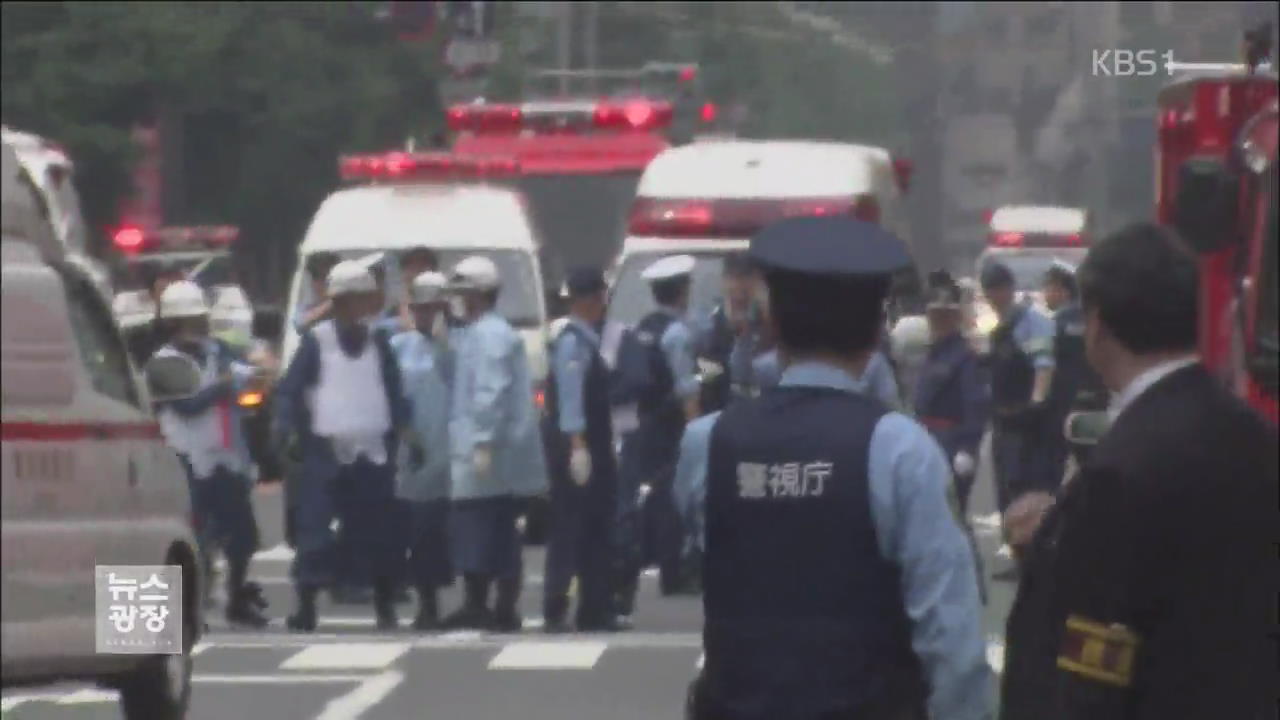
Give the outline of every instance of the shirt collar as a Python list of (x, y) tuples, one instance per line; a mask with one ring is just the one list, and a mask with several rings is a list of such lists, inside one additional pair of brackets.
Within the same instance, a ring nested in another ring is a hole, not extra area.
[(1198, 362), (1198, 357), (1194, 355), (1190, 355), (1169, 360), (1158, 364), (1141, 373), (1130, 381), (1121, 391), (1115, 394), (1108, 412), (1112, 422), (1141, 395), (1158, 382), (1172, 373), (1192, 365)]
[(573, 325), (586, 335), (597, 347), (600, 343), (599, 334), (594, 327), (579, 318), (570, 315), (568, 322)]
[(853, 377), (845, 370), (825, 362), (815, 361), (806, 361), (790, 364), (783, 372), (779, 382), (779, 386), (820, 387), (864, 394), (866, 386), (861, 379)]

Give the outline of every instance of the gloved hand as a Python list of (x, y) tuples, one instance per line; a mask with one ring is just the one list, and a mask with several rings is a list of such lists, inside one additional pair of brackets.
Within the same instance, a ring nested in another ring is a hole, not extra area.
[(592, 464), (590, 455), (585, 447), (578, 447), (573, 450), (571, 455), (569, 464), (570, 476), (574, 483), (580, 487), (585, 486), (588, 482), (590, 477)]
[(955, 456), (953, 460), (953, 471), (958, 476), (967, 477), (973, 474), (976, 467), (975, 459), (967, 451), (960, 451)]
[(473, 471), (476, 479), (481, 481), (487, 479), (490, 473), (492, 464), (492, 456), (490, 447), (486, 444), (477, 444), (473, 449)]

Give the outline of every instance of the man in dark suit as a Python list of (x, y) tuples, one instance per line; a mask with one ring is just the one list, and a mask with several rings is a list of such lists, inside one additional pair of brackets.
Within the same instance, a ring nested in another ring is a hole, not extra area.
[(1002, 709), (1003, 720), (1166, 720), (1264, 719), (1276, 717), (1276, 650), (1272, 640), (1276, 609), (1277, 431), (1216, 383), (1196, 358), (1198, 285), (1196, 262), (1169, 231), (1146, 223), (1124, 229), (1094, 246), (1078, 273), (1086, 325), (1087, 359), (1113, 394), (1110, 428), (1077, 474), (1062, 486), (1035, 533), (1025, 556), (1024, 575), (1008, 626)]

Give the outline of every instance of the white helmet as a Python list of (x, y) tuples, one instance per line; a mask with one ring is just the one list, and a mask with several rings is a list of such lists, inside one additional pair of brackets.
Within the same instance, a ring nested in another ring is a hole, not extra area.
[(441, 301), (449, 283), (443, 274), (436, 272), (428, 271), (420, 274), (413, 280), (411, 298), (412, 304), (426, 304)]
[(208, 316), (209, 310), (204, 290), (194, 282), (184, 280), (174, 282), (168, 285), (161, 295), (159, 313), (161, 318), (172, 319)]
[(343, 261), (335, 265), (330, 271), (327, 278), (327, 293), (331, 298), (349, 294), (371, 293), (377, 290), (376, 282), (367, 267), (361, 261)]
[(451, 281), (455, 287), (464, 289), (493, 290), (499, 287), (499, 278), (496, 266), (489, 258), (481, 256), (471, 256), (462, 260), (453, 268)]

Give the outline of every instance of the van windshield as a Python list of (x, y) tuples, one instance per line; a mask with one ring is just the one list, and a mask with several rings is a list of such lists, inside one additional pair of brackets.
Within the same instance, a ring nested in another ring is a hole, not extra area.
[[(464, 258), (477, 255), (489, 258), (497, 267), (501, 284), (496, 310), (516, 328), (533, 328), (542, 325), (544, 300), (539, 293), (534, 265), (529, 253), (517, 250), (471, 248), (454, 250), (437, 250), (441, 271), (447, 275), (451, 268)], [(385, 309), (389, 310), (396, 306), (395, 298), (401, 297), (401, 285), (399, 265), (395, 257), (388, 254), (388, 266)], [(306, 308), (314, 304), (310, 284), (305, 277), (295, 307), (291, 310), (290, 317), (296, 317), (300, 308)], [(368, 250), (339, 253), (344, 260), (358, 259), (377, 251)]]
[(1007, 266), (1014, 277), (1016, 290), (1022, 292), (1039, 291), (1043, 288), (1044, 276), (1056, 260), (1079, 266), (1087, 252), (1087, 248), (1059, 248), (1032, 251), (986, 251), (978, 260), (978, 274), (991, 263), (998, 262)]
[[(649, 252), (629, 256), (619, 267), (613, 285), (608, 312), (608, 320), (634, 325), (657, 308), (648, 284), (641, 276), (644, 269), (657, 260), (670, 253)], [(722, 285), (721, 280), (724, 254), (728, 251), (689, 253), (697, 260), (693, 271), (690, 292), (689, 317), (702, 317), (710, 313), (722, 297)]]

